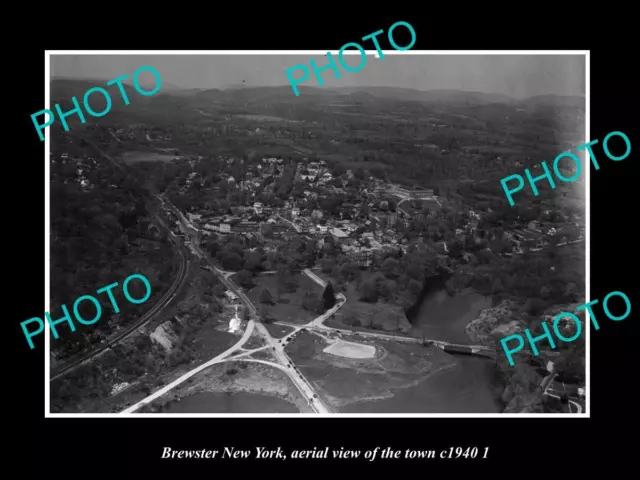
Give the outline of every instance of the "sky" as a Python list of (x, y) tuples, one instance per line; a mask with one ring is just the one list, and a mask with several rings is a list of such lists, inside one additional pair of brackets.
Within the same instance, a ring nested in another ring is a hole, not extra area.
[[(548, 94), (569, 95), (585, 95), (585, 55), (405, 55), (393, 55), (386, 52), (383, 60), (369, 54), (364, 68), (357, 72), (348, 72), (340, 67), (341, 79), (336, 79), (331, 68), (321, 73), (325, 87), (384, 86), (423, 90), (447, 89), (504, 94), (517, 98)], [(324, 55), (156, 55), (149, 54), (103, 55), (85, 55), (51, 55), (51, 75), (55, 77), (112, 79), (127, 73), (131, 75), (139, 66), (148, 65), (154, 67), (165, 82), (181, 88), (225, 88), (242, 84), (246, 86), (280, 86), (289, 84), (285, 70), (299, 64), (308, 64), (312, 57), (318, 66), (327, 65), (328, 61)], [(355, 50), (355, 56), (345, 55), (346, 64), (355, 67), (360, 63), (359, 53)], [(308, 79), (299, 85), (319, 87), (312, 71)], [(149, 72), (141, 74), (142, 80), (154, 78)], [(297, 71), (292, 74), (297, 78), (301, 71)]]

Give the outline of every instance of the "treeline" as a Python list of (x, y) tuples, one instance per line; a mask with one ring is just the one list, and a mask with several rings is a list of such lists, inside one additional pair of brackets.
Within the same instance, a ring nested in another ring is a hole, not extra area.
[[(139, 334), (132, 339), (117, 345), (91, 363), (80, 367), (51, 383), (51, 408), (53, 412), (76, 412), (84, 410), (93, 413), (103, 411), (115, 385), (126, 383), (131, 384), (133, 389), (143, 395), (148, 395), (165, 384), (161, 377), (175, 368), (189, 363), (197, 357), (193, 342), (199, 331), (205, 324), (208, 315), (201, 312), (191, 316), (188, 322), (183, 325), (177, 322), (171, 323), (178, 336), (170, 352), (154, 343), (148, 335)], [(123, 410), (122, 405), (114, 411)], [(180, 315), (189, 315), (188, 310)], [(219, 310), (218, 304), (214, 310)]]
[(340, 254), (334, 246), (324, 250), (324, 257), (320, 261), (322, 271), (330, 274), (336, 281), (336, 287), (338, 291), (344, 290), (347, 283), (354, 282), (360, 300), (371, 304), (380, 301), (401, 306), (405, 311), (412, 307), (418, 299), (423, 288), (426, 278), (442, 273), (447, 267), (447, 260), (427, 244), (416, 243), (410, 246), (406, 254), (401, 251), (380, 253), (372, 256), (371, 267), (363, 268), (348, 256)]
[(313, 240), (308, 240), (302, 237), (295, 238), (289, 242), (281, 242), (275, 250), (268, 251), (261, 247), (256, 247), (252, 249), (247, 248), (245, 237), (231, 235), (223, 236), (211, 235), (204, 241), (204, 246), (211, 256), (215, 258), (225, 270), (237, 271), (245, 270), (254, 275), (262, 271), (275, 270), (287, 270), (291, 272), (298, 272), (304, 268), (313, 266), (318, 254), (317, 242)]

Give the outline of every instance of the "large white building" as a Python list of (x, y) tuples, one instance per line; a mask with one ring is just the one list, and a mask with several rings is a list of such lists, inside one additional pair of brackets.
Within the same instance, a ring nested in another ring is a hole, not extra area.
[(386, 184), (376, 186), (374, 191), (377, 195), (384, 193), (398, 195), (403, 197), (407, 197), (411, 199), (430, 199), (434, 198), (434, 192), (432, 189), (420, 188), (409, 188), (398, 185)]
[(239, 317), (238, 316), (238, 307), (236, 304), (236, 307), (235, 316), (230, 320), (229, 325), (229, 330), (228, 328), (229, 333), (235, 333), (240, 329), (241, 325), (241, 321)]

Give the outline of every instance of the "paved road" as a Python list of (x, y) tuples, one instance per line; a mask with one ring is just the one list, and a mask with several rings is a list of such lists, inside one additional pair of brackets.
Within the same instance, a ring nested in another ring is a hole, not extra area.
[(295, 371), (293, 367), (295, 364), (284, 351), (287, 342), (280, 343), (271, 336), (263, 324), (257, 322), (256, 326), (258, 330), (267, 341), (272, 348), (274, 353), (280, 362), (285, 366), (292, 365), (292, 367), (285, 370), (291, 379), (303, 394), (310, 405), (316, 413), (331, 413), (329, 409), (321, 400), (309, 382), (299, 371)]
[(175, 387), (201, 371), (215, 364), (220, 362), (231, 353), (238, 349), (248, 340), (252, 333), (255, 325), (256, 324), (252, 320), (248, 322), (246, 330), (240, 340), (235, 344), (224, 352), (199, 366), (191, 370), (177, 379), (152, 394), (141, 401), (122, 411), (121, 414), (131, 413), (135, 411), (163, 395)]
[[(286, 372), (289, 377), (306, 399), (311, 408), (317, 413), (330, 413), (329, 409), (321, 400), (311, 385), (302, 374), (293, 368), (293, 362), (284, 351), (285, 342), (281, 344), (271, 336), (265, 327), (260, 322), (256, 322), (252, 319), (249, 323), (244, 335), (234, 346), (200, 366), (195, 368), (155, 393), (123, 411), (122, 413), (131, 413), (159, 397), (195, 374), (214, 364), (226, 361), (232, 361), (236, 358), (244, 356), (245, 351), (242, 347), (249, 338), (251, 332), (246, 332), (255, 330), (264, 340), (266, 344), (270, 347), (281, 364), (281, 369)], [(196, 255), (207, 260), (211, 265), (215, 274), (228, 289), (236, 293), (255, 318), (259, 318), (256, 308), (248, 298), (229, 278), (228, 273), (216, 267), (198, 245), (197, 239), (198, 229), (189, 222), (180, 211), (163, 198), (158, 196), (178, 217), (183, 230), (192, 237), (192, 247)], [(244, 352), (232, 358), (230, 355), (239, 350)]]
[[(551, 372), (548, 376), (543, 379), (540, 386), (543, 390), (543, 395), (549, 396), (554, 398), (561, 399), (561, 395), (557, 395), (550, 392), (553, 390), (552, 386), (557, 374)], [(579, 414), (583, 412), (583, 407), (578, 402), (568, 398), (569, 405), (573, 405), (576, 409), (577, 413)], [(569, 409), (570, 413), (574, 413), (571, 410), (571, 406)], [(564, 388), (564, 382), (563, 385)]]
[[(336, 295), (337, 303), (334, 307), (305, 326), (307, 327), (339, 332), (352, 335), (360, 335), (366, 337), (372, 337), (396, 341), (403, 341), (422, 344), (423, 340), (419, 338), (400, 335), (393, 335), (369, 332), (341, 329), (327, 326), (323, 323), (338, 310), (346, 301), (346, 297), (341, 293)], [(471, 353), (478, 353), (484, 351), (490, 351), (490, 348), (480, 345), (470, 345), (454, 344), (449, 342), (433, 340), (427, 340), (428, 343), (435, 345), (443, 349), (448, 346), (459, 347), (468, 347), (472, 349)], [(309, 269), (304, 269), (303, 273), (324, 288), (326, 286), (326, 282)], [(295, 325), (281, 322), (276, 323), (292, 327)]]
[[(130, 413), (159, 397), (195, 374), (212, 365), (218, 363), (237, 360), (258, 362), (274, 366), (285, 372), (296, 386), (316, 413), (331, 413), (330, 409), (322, 402), (308, 380), (299, 372), (295, 368), (295, 364), (284, 350), (288, 339), (303, 329), (318, 330), (330, 332), (341, 332), (349, 335), (380, 338), (389, 340), (422, 343), (422, 340), (417, 338), (339, 329), (324, 325), (325, 321), (339, 310), (346, 302), (346, 297), (340, 292), (336, 297), (336, 304), (331, 309), (304, 325), (289, 324), (281, 322), (275, 323), (290, 326), (294, 330), (281, 339), (274, 339), (263, 324), (252, 319), (249, 323), (244, 335), (234, 346), (200, 366), (192, 370), (181, 377), (122, 413)], [(182, 213), (162, 197), (158, 196), (180, 219), (181, 228), (192, 237), (192, 247), (196, 255), (207, 260), (212, 267), (215, 274), (226, 287), (237, 295), (255, 318), (259, 318), (257, 310), (248, 297), (235, 284), (230, 278), (233, 272), (227, 272), (217, 268), (200, 248), (197, 241), (198, 229), (187, 220)], [(246, 351), (242, 346), (250, 338), (246, 331), (254, 329), (260, 335), (279, 361), (278, 363), (250, 358), (251, 354), (266, 347)], [(303, 273), (324, 288), (327, 283), (309, 269), (305, 269)], [(434, 344), (442, 348), (446, 342), (430, 341)], [(237, 355), (232, 354), (239, 351)]]
[(402, 199), (397, 203), (396, 208), (396, 210), (398, 210), (403, 213), (406, 217), (406, 218), (411, 219), (412, 217), (407, 211), (402, 208), (401, 209), (401, 204), (410, 199), (403, 197), (399, 197)]
[(278, 214), (276, 214), (276, 217), (288, 223), (293, 227), (296, 232), (300, 233), (301, 231), (300, 227), (296, 225), (291, 221), (285, 218)]

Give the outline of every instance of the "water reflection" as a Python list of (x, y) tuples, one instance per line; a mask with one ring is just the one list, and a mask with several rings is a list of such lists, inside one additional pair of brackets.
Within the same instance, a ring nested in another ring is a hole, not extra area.
[[(341, 411), (347, 413), (498, 413), (502, 411), (502, 406), (499, 400), (503, 387), (498, 380), (493, 360), (475, 356), (455, 355), (454, 358), (458, 365), (433, 374), (414, 387), (394, 390), (394, 397), (381, 400), (354, 403), (344, 406)], [(441, 340), (457, 343), (470, 344), (471, 341), (465, 332), (466, 325), (477, 316), (482, 309), (491, 307), (491, 299), (472, 292), (450, 296), (444, 288), (435, 288), (424, 297), (413, 318), (413, 326), (423, 332), (428, 339)]]

